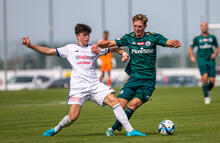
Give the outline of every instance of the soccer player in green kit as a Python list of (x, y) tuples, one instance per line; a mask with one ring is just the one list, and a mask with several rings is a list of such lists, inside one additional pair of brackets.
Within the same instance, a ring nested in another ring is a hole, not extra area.
[[(215, 79), (215, 58), (217, 57), (219, 50), (219, 49), (216, 37), (215, 36), (208, 33), (208, 23), (206, 22), (202, 22), (200, 27), (202, 33), (198, 36), (196, 36), (193, 40), (193, 42), (189, 49), (190, 60), (193, 62), (196, 62), (196, 59), (193, 53), (193, 48), (196, 47), (197, 47), (197, 61), (200, 72), (200, 73), (202, 77), (203, 86), (202, 86), (205, 99), (204, 97), (204, 100), (205, 104), (210, 104), (211, 100), (209, 91), (214, 87)], [(214, 52), (213, 48), (214, 46), (215, 50)]]
[[(133, 28), (134, 32), (127, 34), (120, 38), (112, 41), (100, 41), (93, 45), (93, 51), (97, 51), (97, 47), (105, 48), (106, 47), (118, 46), (119, 47), (124, 46), (128, 46), (129, 50), (129, 53), (130, 59), (125, 71), (130, 76), (128, 80), (124, 85), (121, 90), (118, 96), (118, 100), (125, 111), (129, 119), (130, 119), (135, 110), (139, 107), (144, 103), (148, 101), (152, 94), (155, 88), (156, 80), (156, 68), (155, 66), (157, 54), (156, 53), (156, 45), (159, 45), (169, 47), (177, 48), (181, 46), (181, 43), (177, 40), (169, 40), (163, 36), (157, 33), (145, 32), (147, 25), (148, 18), (142, 14), (138, 14), (133, 17)], [(121, 131), (121, 126), (120, 122), (116, 120), (113, 126), (109, 128), (106, 132), (106, 136), (113, 136), (116, 129)], [(122, 55), (124, 56), (127, 54), (125, 53)]]

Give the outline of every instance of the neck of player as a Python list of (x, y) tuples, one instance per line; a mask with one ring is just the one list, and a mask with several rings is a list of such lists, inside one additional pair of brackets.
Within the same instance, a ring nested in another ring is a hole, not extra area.
[(202, 32), (202, 36), (206, 37), (207, 35), (208, 37), (208, 32)]
[(78, 45), (80, 45), (82, 47), (87, 47), (89, 45), (87, 44), (83, 44), (82, 42), (78, 41)]
[(136, 38), (140, 39), (141, 38), (144, 36), (145, 32), (144, 32), (140, 34), (139, 35), (135, 34)]

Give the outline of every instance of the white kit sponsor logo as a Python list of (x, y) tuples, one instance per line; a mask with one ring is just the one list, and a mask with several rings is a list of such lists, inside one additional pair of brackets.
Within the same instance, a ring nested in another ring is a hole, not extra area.
[(150, 53), (154, 53), (154, 49), (145, 49), (142, 47), (141, 46), (140, 50), (132, 49), (132, 51), (130, 52), (137, 54), (143, 54)]
[(212, 46), (207, 44), (200, 46), (201, 49), (205, 49), (212, 48)]

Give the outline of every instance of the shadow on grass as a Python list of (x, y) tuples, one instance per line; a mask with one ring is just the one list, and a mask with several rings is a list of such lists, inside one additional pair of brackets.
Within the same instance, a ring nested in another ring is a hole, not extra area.
[[(88, 133), (89, 134), (74, 135), (77, 136), (106, 136), (105, 133)], [(114, 136), (123, 136), (121, 137), (126, 136), (126, 133), (122, 132), (116, 132)], [(159, 133), (158, 132), (154, 132), (146, 133), (144, 131), (145, 134), (150, 135), (158, 135)]]

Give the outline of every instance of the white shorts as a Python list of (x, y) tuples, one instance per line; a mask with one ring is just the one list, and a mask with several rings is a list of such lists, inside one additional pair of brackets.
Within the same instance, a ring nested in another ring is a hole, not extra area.
[(70, 90), (69, 95), (67, 100), (67, 104), (70, 105), (77, 104), (81, 106), (85, 103), (85, 101), (89, 100), (97, 104), (102, 107), (104, 107), (105, 106), (104, 101), (105, 98), (108, 94), (116, 92), (112, 89), (112, 88), (100, 82), (98, 82), (96, 83), (91, 85), (86, 88), (86, 90), (80, 91), (82, 92), (71, 89)]

